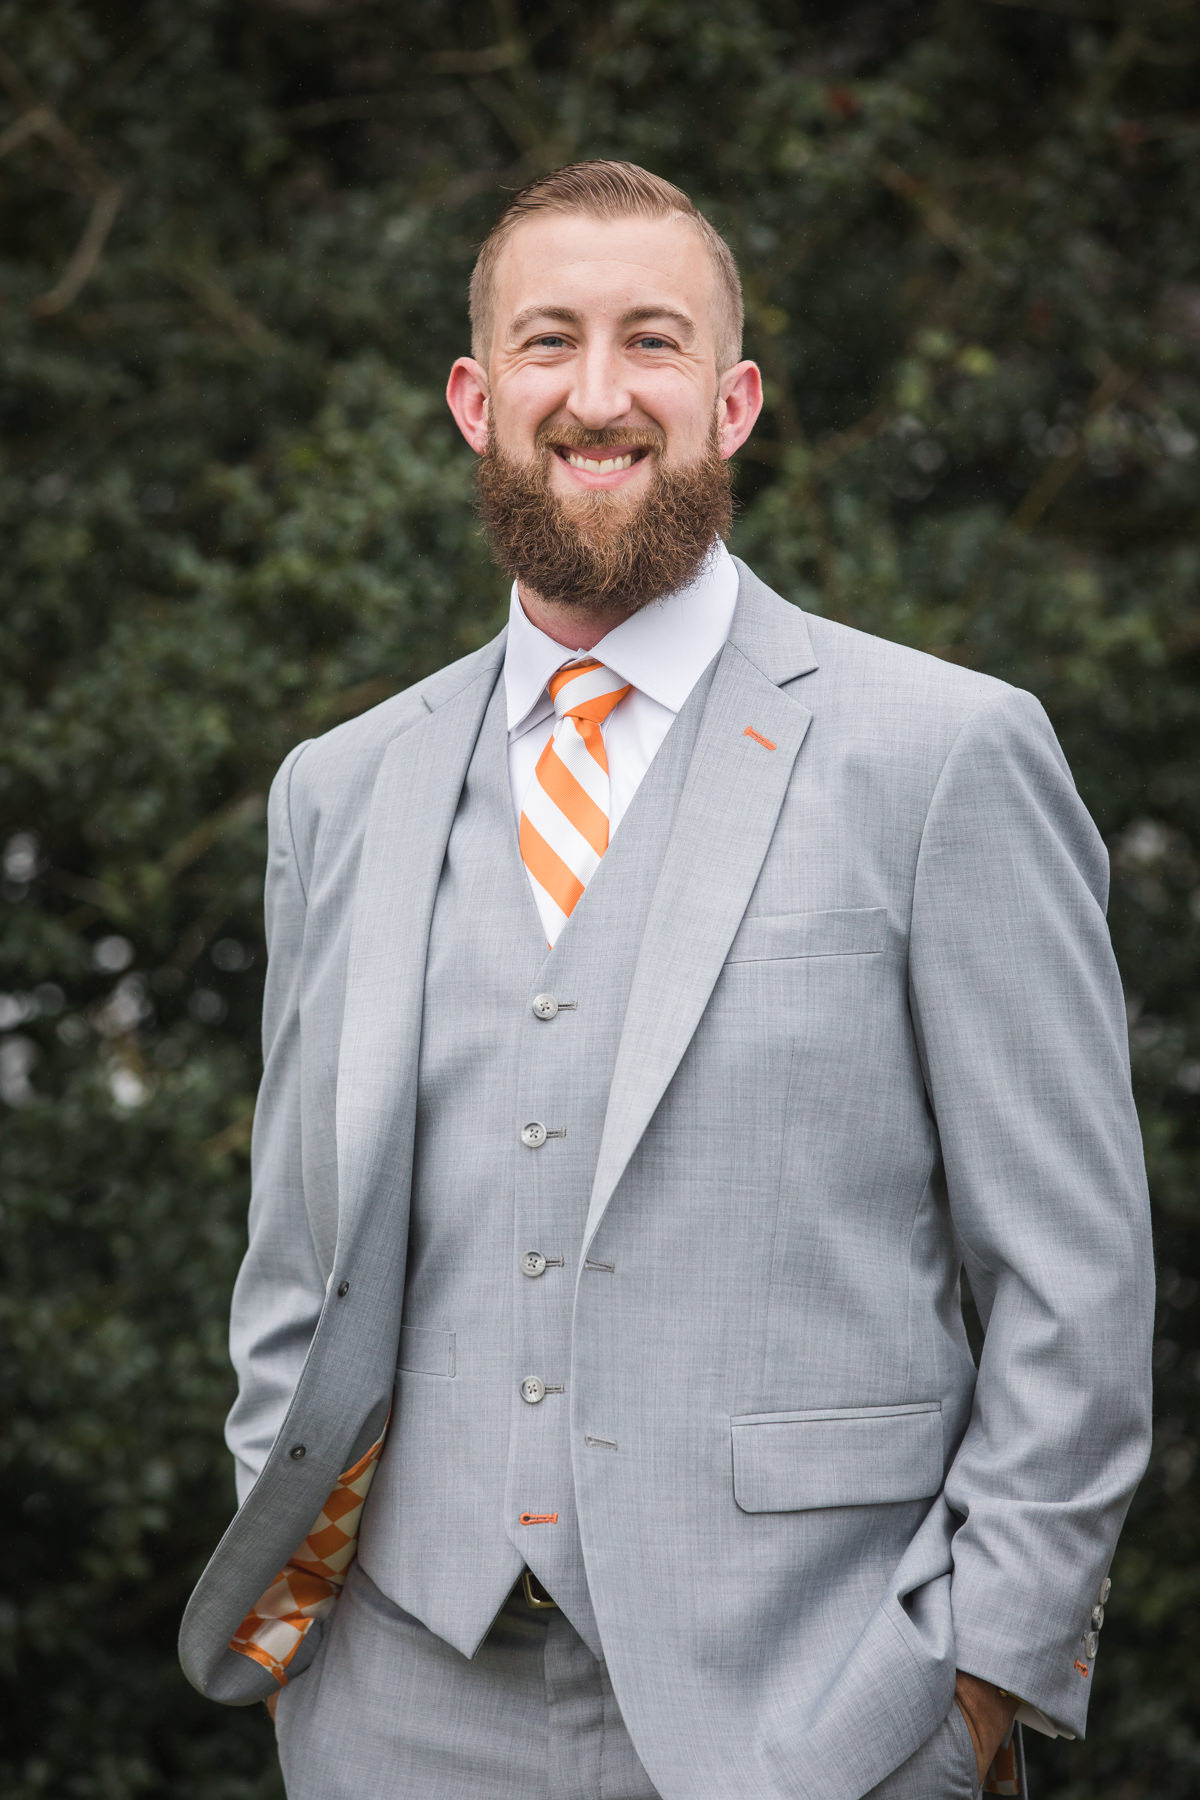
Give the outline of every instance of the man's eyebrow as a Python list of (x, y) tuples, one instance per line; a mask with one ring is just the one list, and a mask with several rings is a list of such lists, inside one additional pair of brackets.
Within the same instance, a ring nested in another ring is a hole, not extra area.
[(581, 321), (578, 313), (568, 308), (548, 306), (535, 306), (526, 309), (520, 313), (509, 323), (508, 332), (511, 337), (519, 336), (536, 321), (544, 320), (577, 326)]
[(690, 339), (694, 337), (696, 328), (694, 322), (686, 313), (666, 305), (649, 305), (630, 310), (622, 316), (621, 324), (628, 325), (658, 320), (670, 320), (677, 328), (680, 335)]
[[(694, 338), (696, 330), (695, 323), (686, 313), (667, 305), (647, 305), (632, 309), (622, 315), (620, 322), (625, 327), (652, 321), (670, 321), (682, 336), (689, 340)], [(536, 322), (543, 321), (578, 327), (581, 323), (581, 315), (573, 309), (553, 306), (534, 306), (521, 311), (510, 323), (507, 334), (512, 338), (517, 338)]]

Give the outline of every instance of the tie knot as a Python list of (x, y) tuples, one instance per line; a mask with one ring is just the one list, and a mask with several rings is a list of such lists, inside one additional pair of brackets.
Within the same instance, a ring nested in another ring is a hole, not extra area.
[(631, 689), (631, 684), (623, 683), (615, 673), (593, 658), (570, 664), (560, 669), (549, 681), (549, 691), (558, 718), (586, 719), (601, 724)]

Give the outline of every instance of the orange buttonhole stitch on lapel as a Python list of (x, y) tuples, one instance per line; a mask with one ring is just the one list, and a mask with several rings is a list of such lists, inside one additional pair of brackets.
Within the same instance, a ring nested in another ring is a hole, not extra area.
[(756, 731), (752, 726), (745, 727), (744, 735), (749, 737), (768, 750), (773, 751), (777, 748), (776, 744)]
[(1089, 1670), (1086, 1664), (1076, 1659), (1074, 1666), (1075, 1670), (1079, 1673), (1082, 1678), (1087, 1679), (1089, 1675)]
[(527, 1513), (520, 1514), (520, 1525), (525, 1526), (544, 1524), (557, 1524), (559, 1516), (557, 1512), (546, 1514)]

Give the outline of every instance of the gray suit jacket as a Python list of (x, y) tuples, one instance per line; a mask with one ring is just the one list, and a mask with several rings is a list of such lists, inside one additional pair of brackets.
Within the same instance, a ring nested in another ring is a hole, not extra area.
[[(1082, 1731), (1095, 1660), (1091, 1616), (1147, 1449), (1151, 1283), (1147, 1208), (1120, 987), (1105, 928), (1106, 857), (1039, 704), (1006, 684), (799, 613), (744, 569), (734, 630), (719, 660), (640, 945), (580, 1257), (615, 1264), (618, 1282), (577, 1284), (570, 1377), (572, 1430), (617, 1441), (618, 1455), (577, 1458), (575, 1478), (588, 1584), (615, 1690), (637, 1749), (667, 1800), (752, 1795), (851, 1800), (916, 1748), (947, 1712), (956, 1664), (1018, 1693), (1072, 1730)], [(384, 1429), (397, 1362), (424, 954), (436, 884), (466, 765), (503, 655), (503, 638), (289, 757), (272, 791), (264, 1082), (256, 1122), (251, 1241), (235, 1299), (233, 1343), (242, 1389), (229, 1426), (245, 1500), (191, 1599), (180, 1645), (188, 1677), (213, 1698), (244, 1704), (275, 1686), (264, 1662), (226, 1646), (312, 1528), (332, 1488)], [(964, 1262), (987, 1332), (978, 1373), (963, 1337), (957, 1284)], [(322, 1627), (316, 1624), (286, 1670), (300, 1681)]]

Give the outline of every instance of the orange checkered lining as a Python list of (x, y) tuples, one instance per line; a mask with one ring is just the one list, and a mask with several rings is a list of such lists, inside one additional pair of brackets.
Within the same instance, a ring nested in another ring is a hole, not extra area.
[(257, 1600), (231, 1640), (230, 1648), (267, 1668), (281, 1686), (288, 1680), (287, 1669), (312, 1625), (331, 1610), (357, 1552), (357, 1540), (362, 1511), (384, 1443), (386, 1429), (354, 1466), (340, 1475), (310, 1533), (264, 1594)]

